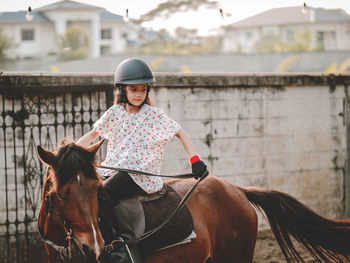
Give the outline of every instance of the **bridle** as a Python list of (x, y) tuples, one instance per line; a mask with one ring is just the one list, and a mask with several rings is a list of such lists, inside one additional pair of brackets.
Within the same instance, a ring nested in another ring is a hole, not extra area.
[[(128, 245), (132, 244), (136, 244), (152, 235), (156, 232), (160, 230), (165, 225), (184, 207), (187, 201), (194, 191), (198, 185), (208, 174), (208, 172), (205, 172), (186, 194), (181, 201), (177, 207), (164, 222), (155, 228), (134, 238), (132, 238), (126, 241), (121, 238), (113, 241), (109, 244), (105, 245), (104, 251), (102, 252), (110, 253), (114, 250), (124, 245), (128, 249)], [(68, 260), (72, 259), (72, 247), (73, 231), (59, 211), (58, 210), (58, 215), (61, 221), (66, 233), (66, 240), (68, 240), (68, 246), (62, 246), (58, 245), (44, 237), (43, 233), (39, 226), (40, 214), (38, 220), (38, 227), (41, 238), (45, 243), (57, 251), (60, 256), (63, 260)], [(142, 171), (120, 168), (111, 167), (107, 166), (99, 166), (99, 168), (128, 172), (129, 173), (141, 174), (151, 176), (173, 178), (179, 178), (183, 179), (188, 178), (193, 178), (196, 176), (192, 173), (182, 174), (170, 176), (171, 175), (154, 174)], [(48, 194), (44, 196), (46, 203), (46, 214), (49, 214), (51, 212), (52, 200), (53, 194), (59, 194), (57, 193), (48, 193), (48, 190), (51, 185), (50, 181), (47, 181), (48, 187), (43, 194)]]
[[(53, 241), (47, 239), (44, 235), (42, 230), (39, 226), (40, 219), (40, 215), (39, 213), (38, 224), (38, 228), (40, 236), (43, 242), (44, 242), (58, 252), (59, 256), (64, 260), (71, 260), (72, 258), (72, 236), (73, 232), (72, 229), (67, 222), (67, 221), (62, 215), (59, 211), (57, 215), (60, 219), (63, 226), (66, 234), (66, 238), (64, 239), (68, 241), (68, 246), (63, 246), (55, 244)], [(49, 188), (50, 190), (51, 183), (50, 179), (47, 179), (47, 188), (43, 194), (44, 194), (44, 198), (46, 202), (45, 207), (45, 212), (48, 216), (51, 212), (53, 195), (59, 193), (49, 193)], [(57, 205), (55, 209), (58, 209)]]

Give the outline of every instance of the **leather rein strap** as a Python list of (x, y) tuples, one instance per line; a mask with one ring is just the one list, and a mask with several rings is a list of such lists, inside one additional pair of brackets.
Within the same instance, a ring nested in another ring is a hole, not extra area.
[(121, 168), (106, 166), (101, 166), (103, 165), (97, 167), (99, 168), (113, 170), (117, 171), (121, 171), (133, 174), (140, 174), (150, 176), (160, 177), (173, 178), (178, 178), (182, 179), (191, 178), (195, 178), (195, 175), (192, 173), (183, 174), (177, 175), (170, 176), (172, 175), (170, 175), (154, 174), (142, 171), (137, 170), (133, 170), (129, 169)]

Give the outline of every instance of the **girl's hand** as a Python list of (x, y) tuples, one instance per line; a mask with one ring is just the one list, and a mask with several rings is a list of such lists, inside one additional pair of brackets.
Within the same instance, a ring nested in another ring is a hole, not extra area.
[[(198, 156), (198, 160), (194, 162), (191, 162), (192, 172), (195, 176), (195, 179), (201, 179), (202, 177), (206, 177), (209, 173), (207, 169), (207, 165), (201, 160), (200, 161)], [(193, 158), (192, 156), (191, 160)]]

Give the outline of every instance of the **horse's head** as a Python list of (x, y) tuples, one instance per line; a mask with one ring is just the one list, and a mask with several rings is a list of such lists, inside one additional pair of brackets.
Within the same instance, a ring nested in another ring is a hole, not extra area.
[(41, 161), (49, 166), (49, 175), (53, 184), (50, 190), (53, 198), (53, 204), (57, 210), (62, 222), (62, 227), (66, 227), (66, 231), (72, 230), (72, 235), (74, 240), (84, 255), (91, 258), (94, 257), (98, 258), (101, 254), (104, 248), (104, 242), (98, 224), (98, 192), (102, 187), (102, 182), (96, 172), (95, 155), (103, 140), (87, 148), (83, 148), (73, 143), (62, 146), (55, 153), (47, 150), (38, 145), (37, 149), (38, 155)]

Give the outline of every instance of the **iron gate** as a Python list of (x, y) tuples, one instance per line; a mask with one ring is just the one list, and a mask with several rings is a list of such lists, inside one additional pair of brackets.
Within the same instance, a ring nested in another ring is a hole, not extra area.
[(36, 146), (41, 145), (47, 149), (54, 150), (59, 142), (66, 137), (78, 138), (90, 130), (93, 124), (98, 118), (113, 102), (113, 90), (110, 85), (89, 88), (80, 86), (64, 87), (38, 87), (21, 89), (14, 87), (2, 88), (0, 82), (0, 156), (0, 248), (0, 262), (42, 262), (44, 254), (41, 243), (37, 234), (37, 222), (38, 212), (40, 208), (44, 169), (36, 154)]

